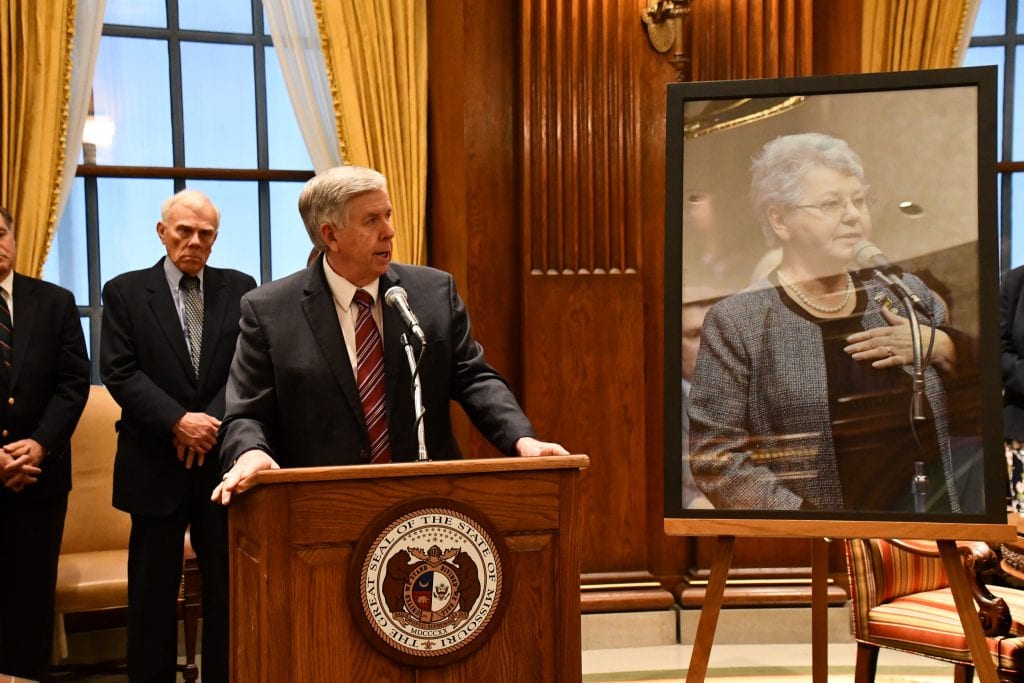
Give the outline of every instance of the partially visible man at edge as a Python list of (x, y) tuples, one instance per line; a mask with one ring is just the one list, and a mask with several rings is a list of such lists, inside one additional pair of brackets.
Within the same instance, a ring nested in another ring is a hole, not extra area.
[[(427, 336), (420, 372), (425, 413), (425, 441), (431, 459), (460, 458), (450, 423), (449, 400), (458, 401), (476, 426), (501, 452), (523, 456), (568, 454), (560, 444), (540, 442), (505, 381), (484, 359), (483, 349), (472, 337), (467, 313), (450, 274), (432, 268), (392, 263), (392, 208), (383, 174), (368, 168), (348, 166), (331, 169), (309, 180), (299, 197), (299, 210), (314, 246), (324, 254), (304, 270), (243, 296), (241, 332), (227, 387), (227, 413), (221, 429), (225, 473), (212, 498), (227, 505), (233, 495), (250, 488), (257, 472), (271, 468), (409, 461), (416, 458), (417, 442), (409, 372), (399, 338), (406, 328), (397, 310), (381, 305), (387, 289), (402, 286)], [(383, 377), (369, 369), (375, 350), (383, 359)]]
[(69, 493), (72, 484), (70, 439), (89, 396), (89, 363), (78, 312), (72, 293), (55, 285), (13, 272), (16, 254), (15, 221), (8, 209), (0, 207), (0, 393), (0, 483), (0, 546), (4, 554), (0, 566), (0, 586), (4, 586), (0, 607), (0, 672), (34, 680), (46, 679), (51, 658), (57, 569)]
[(224, 410), (224, 389), (238, 332), (239, 298), (257, 284), (251, 276), (235, 270), (216, 268), (206, 265), (219, 232), (220, 212), (207, 196), (199, 191), (186, 189), (164, 201), (156, 232), (167, 253), (154, 266), (120, 275), (105, 285), (100, 374), (122, 410), (114, 472), (114, 506), (131, 514), (132, 523), (129, 544), (128, 673), (132, 682), (175, 681), (177, 657), (177, 596), (181, 579), (185, 530), (189, 527), (202, 578), (203, 629), (202, 644), (202, 677), (205, 682), (228, 681), (228, 596), (227, 521), (225, 511), (208, 500), (218, 478), (217, 433)]

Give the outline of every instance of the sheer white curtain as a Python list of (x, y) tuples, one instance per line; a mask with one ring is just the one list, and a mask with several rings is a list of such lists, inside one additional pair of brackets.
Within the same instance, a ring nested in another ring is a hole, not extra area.
[(332, 95), (326, 69), (317, 20), (311, 0), (263, 0), (271, 35), (282, 70), (283, 76), (298, 123), (316, 172), (320, 172), (343, 163), (341, 148), (336, 131)]
[(69, 110), (61, 191), (57, 212), (58, 219), (62, 214), (68, 199), (77, 168), (82, 142), (84, 128), (90, 105), (93, 78), (100, 41), (106, 0), (76, 0), (75, 33), (72, 54), (73, 63), (70, 89)]
[[(56, 214), (59, 220), (67, 203), (78, 163), (86, 118), (89, 110), (93, 77), (99, 46), (106, 0), (77, 0), (75, 14), (75, 32), (72, 50), (72, 65), (63, 171)], [(56, 663), (68, 657), (68, 645), (62, 612), (55, 615), (52, 659)]]

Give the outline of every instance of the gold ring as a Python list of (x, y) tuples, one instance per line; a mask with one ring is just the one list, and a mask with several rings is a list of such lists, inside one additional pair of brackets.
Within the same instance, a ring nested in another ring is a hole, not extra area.
[(892, 347), (893, 346), (886, 346), (887, 356), (888, 357), (892, 357), (894, 354)]

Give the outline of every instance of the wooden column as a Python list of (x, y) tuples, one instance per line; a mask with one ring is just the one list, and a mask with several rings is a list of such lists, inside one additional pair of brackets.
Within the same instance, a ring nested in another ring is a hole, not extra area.
[[(552, 0), (433, 0), (428, 3), (430, 146), (428, 224), (429, 263), (454, 273), (487, 357), (508, 379), (542, 436), (592, 456), (582, 487), (584, 610), (655, 609), (673, 603), (667, 589), (710, 566), (711, 552), (694, 539), (668, 538), (662, 533), (663, 389), (662, 367), (665, 86), (677, 76), (668, 59), (651, 48), (639, 15), (645, 1)], [(833, 73), (852, 61), (829, 57), (830, 41), (813, 39), (818, 26), (836, 27), (852, 15), (853, 0), (725, 0), (693, 3), (687, 37), (694, 78), (708, 79), (809, 74), (820, 60)], [(776, 574), (801, 565), (806, 578), (811, 553), (808, 541), (774, 542), (737, 540), (732, 566)], [(489, 453), (490, 447), (461, 420), (457, 436), (468, 453)]]

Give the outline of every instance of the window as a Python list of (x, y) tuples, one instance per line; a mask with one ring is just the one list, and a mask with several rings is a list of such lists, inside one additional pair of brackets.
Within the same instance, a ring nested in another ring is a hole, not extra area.
[(1024, 102), (1020, 107), (1016, 106), (1019, 97), (1024, 91), (1024, 27), (1024, 16), (1019, 11), (1018, 0), (982, 0), (974, 26), (972, 39), (964, 62), (965, 66), (994, 65), (998, 67), (997, 139), (998, 207), (1002, 271), (1024, 263), (1024, 207), (1018, 209), (1024, 196), (1024, 133), (1015, 136), (1014, 131), (1024, 131), (1024, 125), (1015, 127), (1016, 119), (1024, 116)]
[(93, 86), (90, 131), (80, 153), (78, 172), (43, 271), (43, 277), (73, 291), (80, 308), (93, 362), (93, 380), (98, 381), (98, 349), (102, 284), (120, 273), (153, 265), (165, 252), (154, 231), (163, 199), (188, 186), (207, 193), (221, 211), (221, 226), (209, 264), (242, 270), (263, 283), (303, 268), (311, 247), (296, 208), (299, 190), (312, 173), (312, 165), (299, 131), (266, 24), (260, 0), (169, 0), (163, 1), (107, 0), (102, 37)]

